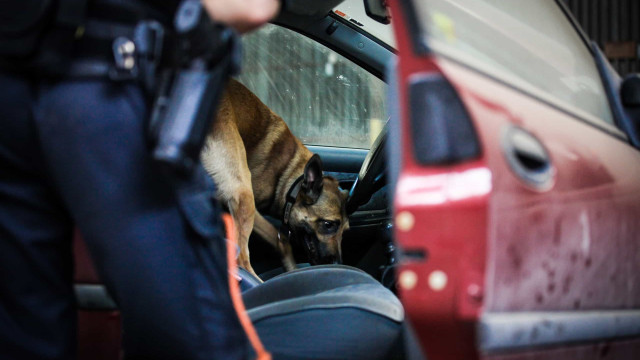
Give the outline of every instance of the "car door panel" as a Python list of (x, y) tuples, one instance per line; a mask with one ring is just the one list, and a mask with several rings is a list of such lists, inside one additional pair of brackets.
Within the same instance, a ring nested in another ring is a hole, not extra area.
[[(640, 210), (640, 153), (625, 142), (624, 138), (533, 97), (451, 61), (439, 59), (433, 63), (454, 86), (474, 121), (483, 149), (483, 159), (468, 164), (449, 167), (414, 169), (426, 182), (443, 175), (442, 192), (451, 195), (451, 184), (463, 184), (468, 188), (475, 187), (471, 172), (481, 171), (483, 160), (490, 173), (490, 194), (483, 212), (483, 196), (477, 197), (474, 206), (468, 198), (466, 208), (450, 197), (442, 204), (426, 202), (420, 211), (406, 204), (419, 204), (400, 189), (408, 184), (401, 174), (397, 192), (397, 212), (412, 210), (422, 223), (414, 225), (421, 237), (399, 235), (400, 244), (411, 250), (423, 244), (431, 262), (424, 270), (409, 262), (405, 267), (426, 277), (421, 297), (403, 289), (409, 312), (414, 310), (432, 323), (448, 313), (453, 316), (451, 332), (459, 339), (466, 331), (477, 334), (479, 353), (488, 359), (507, 351), (523, 351), (548, 346), (569, 348), (574, 343), (602, 341), (640, 335), (638, 331), (640, 290), (637, 286), (636, 264), (640, 262), (640, 245), (637, 241), (640, 225), (635, 219)], [(520, 178), (509, 165), (504, 144), (505, 133), (516, 126), (540, 141), (548, 153), (553, 175), (548, 187), (538, 188)], [(430, 281), (435, 272), (447, 274), (452, 292), (435, 290)], [(469, 329), (470, 320), (477, 321), (477, 330)], [(476, 231), (466, 232), (455, 227), (467, 227)], [(571, 355), (575, 356), (582, 351), (576, 347)], [(419, 298), (424, 302), (419, 306), (414, 303)], [(585, 325), (592, 331), (583, 332)]]
[[(640, 261), (640, 244), (637, 240), (640, 229), (636, 216), (640, 211), (640, 152), (623, 141), (579, 119), (480, 75), (450, 63), (441, 62), (443, 71), (458, 88), (463, 100), (476, 120), (476, 125), (483, 142), (487, 160), (493, 176), (489, 218), (489, 250), (491, 258), (488, 262), (485, 310), (490, 311), (617, 309), (640, 307), (640, 287), (631, 286), (638, 281), (634, 265)], [(555, 173), (553, 184), (547, 189), (536, 189), (519, 179), (507, 164), (501, 137), (512, 126), (523, 128), (540, 139), (549, 152)], [(487, 98), (486, 93), (492, 94), (491, 98), (501, 99), (499, 104)]]
[[(397, 180), (394, 192), (395, 237), (404, 254), (424, 254), (420, 257), (403, 255), (398, 277), (400, 296), (429, 359), (473, 358), (494, 359), (581, 358), (609, 352), (618, 354), (621, 359), (632, 359), (640, 350), (640, 292), (638, 285), (637, 265), (640, 261), (640, 225), (636, 220), (640, 210), (640, 152), (629, 144), (625, 135), (612, 125), (538, 91), (532, 91), (521, 82), (508, 83), (509, 76), (495, 77), (449, 57), (436, 54), (404, 26), (395, 26), (401, 56), (395, 74), (399, 102), (398, 123), (393, 124), (397, 139), (391, 153)], [(420, 164), (412, 146), (411, 125), (411, 79), (436, 75), (445, 77), (455, 89), (471, 118), (482, 147), (480, 158), (442, 164)], [(413, 25), (411, 7), (405, 3), (391, 2), (395, 22)], [(537, 183), (534, 179), (538, 170), (548, 177)]]
[[(640, 229), (636, 216), (640, 211), (640, 153), (621, 139), (588, 123), (530, 97), (456, 66), (450, 67), (442, 63), (444, 71), (454, 84), (459, 84), (460, 93), (477, 122), (477, 127), (485, 147), (488, 164), (492, 172), (492, 195), (489, 203), (487, 268), (485, 276), (484, 309), (480, 322), (482, 331), (480, 347), (487, 354), (549, 346), (569, 347), (573, 343), (595, 342), (638, 336), (640, 293), (636, 264), (640, 263), (640, 244), (637, 240)], [(521, 180), (509, 167), (502, 144), (505, 130), (515, 125), (527, 130), (541, 140), (548, 151), (555, 174), (552, 186), (547, 189), (536, 189)], [(624, 355), (620, 347), (638, 350), (638, 341), (611, 346)], [(487, 99), (485, 93), (503, 101), (499, 105)], [(576, 348), (572, 356), (585, 353), (585, 349)], [(632, 351), (619, 358), (633, 358)], [(565, 350), (556, 354), (570, 354)]]

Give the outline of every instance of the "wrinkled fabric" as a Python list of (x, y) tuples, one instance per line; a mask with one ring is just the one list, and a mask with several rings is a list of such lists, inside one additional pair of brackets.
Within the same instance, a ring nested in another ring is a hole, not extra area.
[(77, 226), (85, 241), (99, 274), (122, 312), (124, 352), (127, 358), (178, 359), (246, 359), (247, 341), (230, 301), (222, 226), (213, 183), (200, 167), (190, 179), (170, 183), (149, 158), (144, 127), (148, 110), (140, 89), (132, 84), (119, 84), (99, 81), (33, 82), (8, 74), (0, 74), (0, 359), (71, 359), (75, 358), (76, 312), (73, 290), (72, 231)]

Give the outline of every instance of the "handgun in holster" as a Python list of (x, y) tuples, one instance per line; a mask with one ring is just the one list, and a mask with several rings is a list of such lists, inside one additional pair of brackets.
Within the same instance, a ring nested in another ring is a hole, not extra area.
[(239, 71), (240, 55), (240, 44), (237, 34), (228, 27), (213, 23), (202, 7), (199, 0), (185, 0), (180, 5), (176, 14), (174, 23), (176, 34), (173, 57), (174, 67), (162, 71), (149, 123), (152, 158), (175, 176), (188, 176), (199, 160), (200, 153), (214, 118), (216, 109), (228, 78)]

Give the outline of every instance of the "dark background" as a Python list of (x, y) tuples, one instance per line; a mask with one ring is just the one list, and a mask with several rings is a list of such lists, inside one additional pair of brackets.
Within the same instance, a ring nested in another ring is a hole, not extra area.
[(630, 73), (640, 73), (640, 0), (564, 0), (589, 37), (597, 42), (614, 67), (622, 77)]

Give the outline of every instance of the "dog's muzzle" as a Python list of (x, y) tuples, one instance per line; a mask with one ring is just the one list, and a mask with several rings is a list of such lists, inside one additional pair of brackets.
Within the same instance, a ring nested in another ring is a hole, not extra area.
[(307, 254), (309, 261), (311, 265), (330, 264), (341, 264), (342, 260), (340, 254), (332, 254), (329, 250), (327, 246), (319, 241), (313, 234), (309, 234), (305, 232), (301, 235), (302, 240), (302, 244)]

